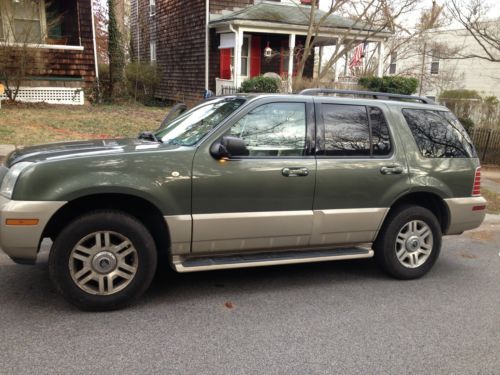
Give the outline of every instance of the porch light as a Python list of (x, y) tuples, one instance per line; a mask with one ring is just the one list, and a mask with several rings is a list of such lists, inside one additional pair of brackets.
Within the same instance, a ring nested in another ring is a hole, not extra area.
[(269, 44), (269, 43), (268, 41), (267, 46), (264, 50), (264, 56), (270, 58), (268, 57), (272, 57), (272, 49)]

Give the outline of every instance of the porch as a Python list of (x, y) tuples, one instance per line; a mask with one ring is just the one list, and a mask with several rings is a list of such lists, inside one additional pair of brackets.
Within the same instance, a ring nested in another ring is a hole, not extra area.
[[(293, 78), (296, 74), (298, 60), (305, 44), (309, 24), (307, 7), (291, 4), (262, 2), (245, 8), (211, 15), (209, 25), (211, 29), (210, 70), (206, 84), (219, 95), (236, 93), (244, 80), (263, 74), (273, 74), (281, 79), (284, 92), (292, 92)], [(316, 47), (307, 60), (303, 75), (306, 78), (313, 78), (325, 50), (339, 43), (340, 35), (344, 36), (351, 20), (331, 15), (319, 30), (315, 43)], [(349, 42), (366, 43), (376, 51), (377, 64), (377, 75), (381, 76), (383, 72), (384, 41), (388, 36), (388, 32), (371, 33), (367, 39), (368, 32), (358, 28), (352, 28)], [(340, 61), (336, 63), (334, 81), (352, 81), (352, 77), (347, 77), (344, 65)], [(321, 17), (322, 13), (318, 11), (317, 17)]]

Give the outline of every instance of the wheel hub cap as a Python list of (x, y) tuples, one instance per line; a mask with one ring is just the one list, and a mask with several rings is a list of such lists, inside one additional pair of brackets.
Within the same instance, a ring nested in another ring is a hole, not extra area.
[(102, 274), (106, 274), (116, 269), (117, 263), (117, 259), (112, 253), (107, 251), (103, 251), (95, 255), (92, 261), (92, 265), (95, 271)]
[(88, 293), (96, 295), (109, 295), (117, 293), (127, 287), (134, 278), (137, 272), (139, 260), (138, 253), (133, 244), (128, 238), (117, 232), (105, 231), (100, 231), (89, 234), (76, 243), (70, 254), (69, 263), (69, 270), (72, 279), (77, 286)]
[(432, 231), (428, 224), (421, 220), (413, 220), (404, 225), (399, 232), (396, 239), (395, 250), (397, 259), (404, 267), (411, 268), (417, 268), (424, 264), (430, 256), (433, 248), (433, 236)]

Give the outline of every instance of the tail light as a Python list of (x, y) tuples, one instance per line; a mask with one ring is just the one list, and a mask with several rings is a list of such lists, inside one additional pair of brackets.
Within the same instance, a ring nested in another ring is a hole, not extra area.
[(477, 167), (475, 172), (473, 188), (472, 189), (472, 196), (481, 196), (481, 167)]

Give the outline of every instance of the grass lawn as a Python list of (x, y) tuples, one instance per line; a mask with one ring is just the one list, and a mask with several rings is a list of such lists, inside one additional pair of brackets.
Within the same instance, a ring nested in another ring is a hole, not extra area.
[(0, 112), (0, 144), (28, 145), (39, 144), (69, 140), (76, 140), (119, 137), (136, 137), (141, 130), (153, 130), (159, 127), (169, 108), (147, 107), (135, 104), (126, 105), (68, 106), (58, 106), (42, 104), (29, 105), (25, 104), (13, 104), (3, 103)]

